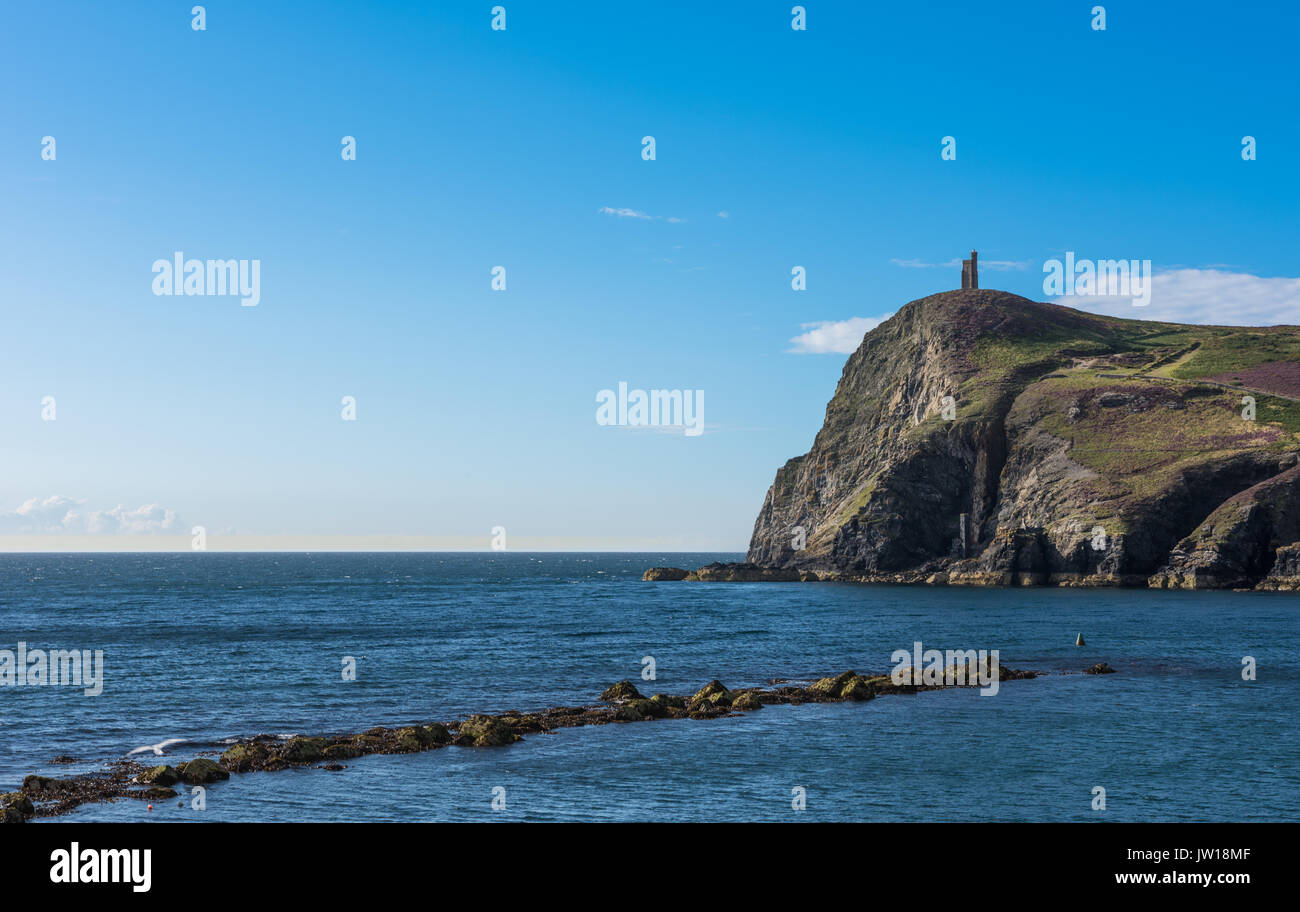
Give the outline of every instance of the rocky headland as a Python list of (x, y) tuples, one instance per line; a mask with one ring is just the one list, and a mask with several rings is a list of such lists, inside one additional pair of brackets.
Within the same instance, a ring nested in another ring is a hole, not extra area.
[(644, 579), (718, 581), (846, 581), (991, 586), (1033, 585), (1300, 590), (1300, 327), (1220, 327), (1128, 320), (1097, 315), (989, 289), (965, 289), (914, 300), (869, 333), (848, 360), (811, 450), (781, 466), (759, 510), (745, 562), (698, 568), (653, 568)]

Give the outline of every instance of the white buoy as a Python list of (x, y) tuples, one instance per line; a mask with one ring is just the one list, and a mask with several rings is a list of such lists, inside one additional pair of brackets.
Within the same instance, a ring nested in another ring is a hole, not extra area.
[(1085, 646), (1086, 644), (1080, 631), (1077, 637), (1075, 645), (1078, 647)]

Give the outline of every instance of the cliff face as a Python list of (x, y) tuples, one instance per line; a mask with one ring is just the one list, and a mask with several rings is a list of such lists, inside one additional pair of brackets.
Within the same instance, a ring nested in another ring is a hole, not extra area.
[[(1292, 389), (1300, 372), (1300, 327), (1208, 327), (1114, 319), (985, 289), (947, 292), (912, 302), (870, 333), (848, 360), (812, 449), (779, 469), (756, 520), (747, 560), (761, 567), (811, 571), (838, 577), (981, 584), (1186, 585), (1255, 585), (1272, 571), (1279, 548), (1300, 539), (1300, 471), (1300, 390)], [(1243, 521), (1239, 506), (1218, 517), (1239, 494), (1270, 505)], [(1244, 419), (1243, 395), (1254, 397), (1254, 420)]]

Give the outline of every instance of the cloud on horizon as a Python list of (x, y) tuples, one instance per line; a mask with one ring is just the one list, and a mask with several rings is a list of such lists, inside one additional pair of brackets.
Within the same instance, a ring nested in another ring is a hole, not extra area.
[(850, 354), (856, 350), (865, 334), (891, 317), (891, 313), (875, 318), (854, 317), (841, 321), (823, 321), (801, 324), (802, 333), (789, 340), (792, 345), (786, 352), (800, 354)]
[(105, 510), (84, 510), (85, 500), (53, 495), (45, 498), (30, 498), (13, 511), (0, 514), (0, 534), (76, 534), (105, 535), (175, 533), (185, 532), (185, 527), (176, 512), (156, 504), (147, 504), (131, 509), (121, 505)]
[(1050, 299), (1054, 303), (1090, 312), (1126, 318), (1195, 324), (1246, 325), (1257, 326), (1300, 323), (1300, 278), (1278, 277), (1271, 278), (1215, 269), (1182, 268), (1153, 272), (1150, 302), (1147, 306), (1134, 306), (1132, 296), (1055, 296)]

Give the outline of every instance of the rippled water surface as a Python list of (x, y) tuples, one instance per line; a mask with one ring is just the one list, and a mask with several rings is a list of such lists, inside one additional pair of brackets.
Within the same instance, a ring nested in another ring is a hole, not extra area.
[[(881, 698), (864, 704), (785, 706), (712, 721), (661, 721), (565, 730), (497, 749), (448, 748), (416, 755), (359, 757), (338, 773), (312, 768), (237, 776), (209, 787), (204, 812), (162, 801), (151, 813), (135, 800), (85, 806), (63, 819), (86, 820), (1300, 820), (1298, 597), (1283, 594), (1030, 589), (989, 590), (813, 584), (642, 583), (640, 573), (652, 565), (694, 566), (739, 555), (693, 554), (196, 554), (0, 555), (0, 647), (103, 649), (106, 673), (103, 695), (89, 698), (75, 687), (0, 687), (0, 792), (16, 787), (26, 773), (78, 771), (170, 737), (189, 739), (169, 752), (171, 763), (241, 735), (356, 731), (375, 725), (452, 719), (466, 713), (590, 703), (612, 681), (639, 677), (643, 656), (654, 656), (659, 679), (642, 689), (686, 694), (713, 677), (735, 687), (844, 671), (889, 671), (891, 653), (920, 639), (928, 648), (999, 649), (1002, 664), (1053, 673), (1040, 679), (1004, 683), (996, 697), (963, 690)], [(1119, 670), (1109, 677), (1076, 674), (1099, 660)], [(1242, 657), (1258, 660), (1258, 681), (1242, 681)], [(358, 679), (342, 681), (342, 657), (357, 658)], [(1092, 810), (1093, 787), (1106, 788), (1107, 810)], [(790, 809), (796, 786), (807, 791), (807, 811)], [(49, 764), (60, 753), (85, 761), (70, 767)], [(506, 810), (490, 807), (497, 786), (505, 788)]]

